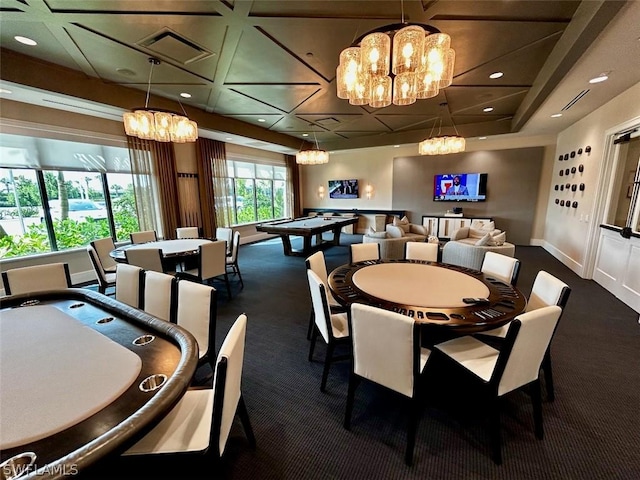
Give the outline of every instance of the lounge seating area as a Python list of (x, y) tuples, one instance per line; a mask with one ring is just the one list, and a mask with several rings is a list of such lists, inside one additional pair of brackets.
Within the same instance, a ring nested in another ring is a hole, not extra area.
[(396, 259), (403, 258), (406, 242), (423, 242), (428, 240), (429, 233), (425, 227), (421, 225), (410, 223), (406, 216), (401, 219), (394, 216), (392, 223), (386, 224), (384, 232), (377, 232), (371, 228), (363, 235), (363, 243), (375, 243), (380, 245), (380, 258), (391, 259)]
[(470, 227), (462, 227), (453, 232), (451, 239), (443, 246), (442, 259), (443, 262), (466, 267), (477, 270), (481, 269), (484, 258), (486, 252), (493, 252), (508, 256), (513, 257), (515, 253), (515, 245), (506, 241), (506, 232), (501, 231), (496, 229), (494, 222), (472, 223)]

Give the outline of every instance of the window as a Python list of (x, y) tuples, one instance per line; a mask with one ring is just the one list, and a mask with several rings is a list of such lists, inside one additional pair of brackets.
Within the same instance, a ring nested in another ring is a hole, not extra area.
[(631, 134), (619, 135), (614, 142), (616, 146), (619, 166), (608, 216), (607, 223), (622, 228), (629, 227), (633, 232), (640, 233), (640, 135), (634, 135), (639, 129), (632, 129)]
[(286, 201), (286, 167), (282, 165), (274, 165), (250, 161), (228, 160), (227, 165), (229, 177), (229, 190), (231, 197), (228, 202), (232, 209), (231, 217), (235, 225), (286, 218), (287, 214)]
[(112, 236), (119, 240), (127, 240), (130, 232), (139, 230), (128, 153), (126, 148), (97, 145), (0, 133), (0, 258), (20, 256), (83, 247), (95, 239)]

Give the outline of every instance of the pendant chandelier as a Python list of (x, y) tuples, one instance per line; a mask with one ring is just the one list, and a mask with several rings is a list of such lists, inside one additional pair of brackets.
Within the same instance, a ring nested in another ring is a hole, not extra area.
[(179, 143), (194, 142), (198, 137), (198, 128), (196, 122), (188, 119), (183, 109), (184, 116), (172, 111), (157, 109), (148, 109), (148, 103), (149, 99), (152, 74), (154, 65), (159, 65), (160, 61), (154, 58), (148, 58), (151, 65), (149, 77), (145, 104), (145, 108), (138, 108), (131, 112), (124, 113), (123, 118), (125, 133), (130, 136), (134, 136), (141, 139)]
[(440, 90), (452, 84), (455, 56), (455, 52), (450, 46), (450, 36), (429, 25), (404, 22), (404, 12), (402, 12), (402, 23), (384, 26), (366, 33), (341, 52), (336, 74), (337, 96), (342, 99), (348, 99), (351, 105), (368, 105), (375, 108), (386, 107), (392, 103), (396, 105), (411, 105), (418, 99), (425, 99), (437, 96)]
[[(454, 122), (453, 125), (457, 135), (453, 136), (440, 136), (441, 125), (442, 123), (440, 116), (434, 123), (432, 127), (431, 133), (429, 138), (419, 143), (419, 155), (440, 155), (463, 152), (466, 147), (466, 142), (464, 138), (459, 135)], [(433, 137), (433, 131), (438, 119), (439, 121), (439, 125), (438, 136)]]
[(315, 149), (311, 149), (303, 150), (299, 151), (296, 155), (296, 163), (303, 165), (311, 165), (326, 164), (329, 160), (329, 156), (328, 152), (319, 148), (317, 138), (314, 130)]

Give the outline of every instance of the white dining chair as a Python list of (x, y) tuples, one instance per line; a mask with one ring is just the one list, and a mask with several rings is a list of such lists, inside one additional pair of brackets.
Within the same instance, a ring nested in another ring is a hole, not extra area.
[(115, 243), (112, 237), (105, 237), (105, 238), (94, 240), (89, 243), (95, 250), (102, 267), (106, 273), (115, 273), (117, 263), (110, 255), (111, 252), (116, 249)]
[(231, 251), (231, 253), (226, 256), (226, 268), (228, 273), (238, 276), (238, 279), (242, 289), (244, 286), (242, 278), (240, 271), (238, 260), (240, 240), (240, 231), (234, 231), (233, 236)]
[(423, 376), (431, 351), (420, 346), (420, 332), (416, 325), (414, 318), (372, 306), (355, 303), (351, 307), (350, 327), (353, 355), (352, 369), (350, 374), (345, 416), (344, 427), (349, 430), (351, 426), (351, 419), (355, 396), (356, 388), (360, 380), (364, 379), (387, 388), (409, 399), (409, 413), (405, 457), (405, 463), (412, 465), (416, 431), (420, 416), (423, 384)]
[(233, 237), (233, 229), (226, 227), (216, 227), (216, 240), (223, 240), (226, 242), (227, 250), (227, 255), (231, 254), (231, 248)]
[(437, 243), (419, 242), (412, 242), (410, 241), (405, 243), (405, 250), (404, 255), (405, 259), (437, 262), (438, 258), (438, 250), (439, 246)]
[(157, 241), (157, 235), (155, 230), (144, 231), (134, 232), (130, 233), (130, 240), (132, 244), (137, 244), (150, 242)]
[(150, 270), (164, 273), (168, 271), (163, 258), (162, 250), (157, 248), (130, 248), (124, 251), (127, 263), (138, 266), (146, 270)]
[[(520, 314), (510, 323), (504, 345), (498, 350), (471, 336), (464, 336), (440, 343), (434, 346), (434, 357), (444, 358), (448, 365), (454, 367), (447, 377), (451, 383), (469, 382), (482, 397), (490, 402), (486, 412), (490, 418), (493, 460), (498, 464), (502, 463), (500, 431), (500, 418), (499, 399), (510, 392), (525, 387), (530, 387), (533, 408), (536, 438), (543, 439), (542, 407), (539, 376), (541, 364), (562, 311), (560, 307), (553, 305)], [(466, 373), (458, 379), (451, 376), (457, 371)]]
[(197, 227), (178, 227), (176, 230), (176, 239), (195, 239), (200, 238), (200, 228), (196, 226)]
[[(140, 440), (123, 453), (124, 457), (197, 453), (210, 453), (213, 460), (217, 463), (224, 453), (236, 414), (240, 419), (246, 436), (252, 448), (256, 443), (242, 391), (242, 379), (247, 321), (246, 315), (242, 314), (235, 321), (225, 338), (215, 363), (213, 389), (189, 389), (180, 400), (160, 422)], [(154, 463), (150, 461), (144, 469), (152, 469)]]
[(144, 273), (143, 291), (140, 303), (140, 308), (153, 316), (172, 323), (176, 323), (177, 307), (177, 280), (175, 276), (155, 271), (145, 270)]
[(361, 261), (372, 260), (376, 260), (380, 259), (380, 243), (356, 243), (350, 245), (350, 256), (349, 263), (356, 263)]
[(212, 242), (208, 242), (199, 246), (198, 268), (186, 270), (177, 273), (178, 278), (194, 281), (206, 284), (212, 284), (217, 277), (222, 277), (225, 283), (229, 299), (231, 299), (231, 291), (228, 276), (226, 260), (227, 256), (226, 251), (226, 242), (222, 240), (217, 240)]
[(520, 268), (520, 261), (516, 258), (511, 257), (495, 252), (489, 251), (485, 253), (480, 270), (486, 275), (494, 278), (511, 285), (516, 286)]
[(144, 284), (143, 269), (137, 266), (118, 262), (116, 272), (115, 299), (132, 307), (136, 308), (140, 308), (140, 301)]
[(91, 245), (87, 245), (87, 250), (98, 284), (98, 291), (103, 294), (107, 294), (107, 289), (115, 286), (116, 279), (116, 275), (115, 271), (111, 272), (106, 272), (103, 267), (95, 248)]
[[(330, 309), (332, 313), (338, 313), (345, 312), (349, 309), (341, 305), (335, 298), (328, 287), (328, 274), (324, 254), (322, 251), (318, 251), (306, 258), (305, 262), (307, 270), (312, 270), (320, 279), (325, 287)], [(309, 323), (307, 331), (307, 339), (310, 340), (313, 329), (314, 321), (314, 309), (312, 304), (310, 314)]]
[(28, 293), (35, 293), (48, 290), (63, 289), (72, 287), (68, 263), (59, 262), (58, 263), (46, 264), (10, 269), (2, 272), (2, 279), (5, 292), (6, 295), (14, 295)]

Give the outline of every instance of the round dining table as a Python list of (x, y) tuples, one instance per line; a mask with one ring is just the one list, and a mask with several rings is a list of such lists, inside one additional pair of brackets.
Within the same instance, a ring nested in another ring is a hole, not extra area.
[[(365, 261), (339, 266), (331, 272), (328, 278), (328, 286), (336, 300), (344, 306), (349, 306), (353, 303), (362, 303), (393, 311), (415, 318), (417, 322), (426, 326), (435, 326), (438, 330), (453, 334), (467, 334), (492, 329), (506, 324), (525, 310), (527, 302), (525, 296), (515, 287), (476, 270), (456, 265), (425, 261), (400, 259), (382, 259)], [(470, 304), (464, 302), (463, 298), (480, 298), (486, 301)]]
[(211, 241), (213, 241), (208, 239), (176, 239), (172, 240), (163, 240), (148, 242), (137, 244), (129, 244), (118, 247), (110, 252), (110, 256), (119, 262), (126, 262), (125, 251), (131, 249), (144, 249), (148, 248), (161, 249), (164, 259), (179, 259), (186, 256), (197, 255), (199, 252), (199, 246)]

